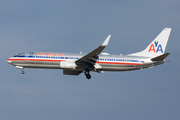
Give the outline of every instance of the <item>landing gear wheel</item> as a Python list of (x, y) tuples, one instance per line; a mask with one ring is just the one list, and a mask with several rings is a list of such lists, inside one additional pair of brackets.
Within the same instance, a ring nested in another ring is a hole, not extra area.
[(85, 74), (87, 79), (90, 79), (91, 77), (91, 75), (89, 73), (89, 69), (86, 69), (84, 73)]
[(89, 75), (86, 75), (87, 80), (88, 79), (92, 78), (91, 77), (90, 73)]
[(20, 72), (23, 74), (26, 72), (22, 71)]

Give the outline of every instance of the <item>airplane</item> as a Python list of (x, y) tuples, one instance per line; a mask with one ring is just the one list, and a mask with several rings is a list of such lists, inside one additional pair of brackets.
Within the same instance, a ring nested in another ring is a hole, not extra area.
[(101, 53), (108, 44), (108, 43), (110, 39), (111, 35), (108, 36), (103, 43), (103, 44), (87, 54), (80, 53), (76, 54), (68, 53), (55, 53), (39, 52), (35, 52), (21, 53), (7, 59), (7, 62), (12, 65), (19, 69), (21, 69), (21, 73), (24, 74), (24, 68), (30, 68), (51, 69), (63, 69), (63, 74), (66, 75), (80, 75), (83, 71), (87, 79), (91, 79), (90, 71), (94, 71), (100, 73), (104, 73), (104, 71), (124, 71), (137, 70), (147, 68), (151, 68), (157, 65), (163, 64), (164, 62), (168, 62), (164, 59), (170, 54), (169, 52), (165, 53), (164, 54), (166, 47), (170, 34), (171, 30), (171, 28), (164, 28), (162, 31), (143, 51), (131, 54), (125, 55), (119, 54), (121, 55), (111, 55), (108, 53)]

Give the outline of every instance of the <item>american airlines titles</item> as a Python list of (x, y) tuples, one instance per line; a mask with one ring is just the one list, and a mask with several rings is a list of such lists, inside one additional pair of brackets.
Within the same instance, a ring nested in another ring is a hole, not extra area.
[(56, 53), (40, 53), (40, 51), (37, 55), (52, 56), (64, 56), (64, 54)]

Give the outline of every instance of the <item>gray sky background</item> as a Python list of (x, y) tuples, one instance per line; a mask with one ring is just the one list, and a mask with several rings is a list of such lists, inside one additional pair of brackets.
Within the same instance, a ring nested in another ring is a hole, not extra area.
[[(180, 120), (180, 72), (179, 68), (180, 50), (179, 51), (180, 39), (180, 35), (179, 31), (180, 25), (180, 0), (85, 0), (62, 0), (58, 1), (52, 0), (0, 0), (0, 7), (0, 64), (1, 68), (0, 75), (0, 119), (3, 120), (86, 120), (115, 120), (119, 119), (128, 120)], [(170, 27), (172, 30), (166, 50), (166, 52), (171, 52), (167, 59), (171, 62), (148, 69), (126, 72), (106, 72), (102, 74), (91, 72), (92, 80), (87, 80), (83, 74), (77, 76), (64, 76), (61, 70), (50, 70), (30, 69), (25, 69), (26, 74), (22, 75), (18, 69), (6, 63), (6, 59), (18, 53), (24, 52), (39, 51), (64, 52), (73, 52), (78, 53), (81, 51), (84, 53), (90, 52), (101, 44), (110, 33), (112, 36), (108, 45), (104, 51), (113, 54), (127, 54), (141, 51), (166, 27)]]

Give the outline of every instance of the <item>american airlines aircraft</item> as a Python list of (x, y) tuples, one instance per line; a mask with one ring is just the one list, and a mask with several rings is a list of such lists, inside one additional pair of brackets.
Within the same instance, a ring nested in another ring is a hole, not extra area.
[(101, 53), (106, 46), (107, 46), (111, 36), (110, 34), (103, 43), (102, 45), (90, 52), (91, 53), (86, 54), (78, 53), (80, 54), (64, 53), (53, 53), (37, 52), (21, 53), (10, 58), (6, 60), (9, 64), (13, 65), (17, 68), (22, 70), (21, 73), (24, 74), (24, 68), (30, 68), (51, 69), (63, 69), (63, 74), (66, 75), (78, 75), (83, 72), (88, 80), (89, 79), (91, 78), (90, 71), (94, 71), (100, 73), (104, 71), (125, 71), (136, 70), (146, 68), (150, 68), (154, 66), (162, 64), (167, 61), (164, 59), (171, 53), (164, 53), (169, 37), (171, 30), (171, 28), (165, 28), (147, 47), (146, 49), (140, 52), (135, 53), (127, 55), (111, 55), (108, 53)]

